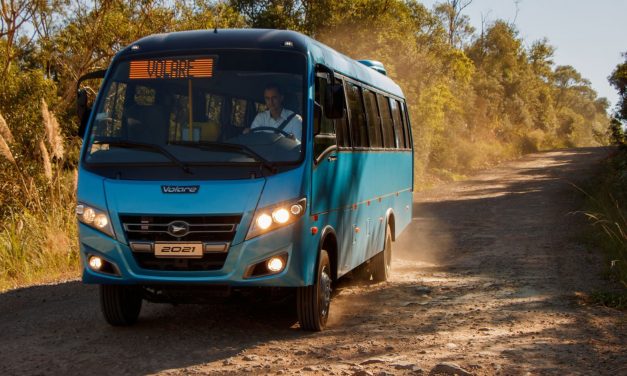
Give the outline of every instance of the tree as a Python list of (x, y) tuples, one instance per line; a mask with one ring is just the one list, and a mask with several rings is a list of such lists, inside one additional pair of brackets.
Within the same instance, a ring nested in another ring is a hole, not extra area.
[(627, 51), (622, 55), (626, 60), (622, 63), (617, 65), (615, 69), (609, 79), (610, 84), (617, 90), (619, 94), (619, 98), (618, 102), (616, 106), (616, 113), (615, 117), (624, 122), (627, 122)]
[(476, 30), (470, 24), (470, 19), (467, 15), (463, 15), (462, 11), (472, 3), (472, 0), (448, 0), (444, 2), (435, 4), (434, 13), (440, 18), (447, 32), (449, 45), (456, 47), (461, 47), (465, 40)]

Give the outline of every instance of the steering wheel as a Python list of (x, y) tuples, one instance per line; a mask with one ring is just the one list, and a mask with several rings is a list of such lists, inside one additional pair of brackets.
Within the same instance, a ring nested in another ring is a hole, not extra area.
[(257, 132), (270, 131), (275, 133), (280, 134), (287, 138), (293, 138), (294, 136), (279, 128), (263, 126), (264, 127), (259, 127), (251, 128), (249, 133)]

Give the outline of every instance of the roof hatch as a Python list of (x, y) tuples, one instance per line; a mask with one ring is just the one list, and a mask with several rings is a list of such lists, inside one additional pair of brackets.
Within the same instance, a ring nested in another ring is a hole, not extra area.
[(378, 61), (370, 60), (358, 60), (358, 62), (369, 67), (382, 74), (387, 76), (387, 72), (382, 63)]

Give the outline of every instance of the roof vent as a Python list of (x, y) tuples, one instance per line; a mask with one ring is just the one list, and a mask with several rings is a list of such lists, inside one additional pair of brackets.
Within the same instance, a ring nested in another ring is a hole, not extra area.
[(373, 69), (378, 72), (384, 75), (387, 75), (387, 71), (385, 70), (384, 66), (381, 62), (372, 60), (358, 60), (358, 62)]

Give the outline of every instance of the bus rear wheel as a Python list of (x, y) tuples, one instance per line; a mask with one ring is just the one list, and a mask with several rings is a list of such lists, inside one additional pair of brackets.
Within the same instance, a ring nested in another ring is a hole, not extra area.
[(383, 251), (378, 253), (374, 258), (373, 262), (373, 266), (372, 275), (373, 282), (385, 282), (390, 277), (391, 271), (392, 245), (392, 239), (390, 225), (386, 225), (386, 229), (384, 247)]
[(297, 308), (298, 318), (300, 325), (303, 330), (314, 331), (319, 331), (323, 330), (328, 319), (332, 287), (332, 281), (330, 263), (328, 254), (326, 250), (322, 250), (320, 256), (318, 264), (316, 281), (312, 286), (299, 287), (297, 290)]
[(137, 321), (142, 305), (142, 294), (140, 288), (135, 286), (115, 285), (100, 285), (100, 303), (102, 312), (105, 319), (111, 326), (128, 326), (132, 325)]

